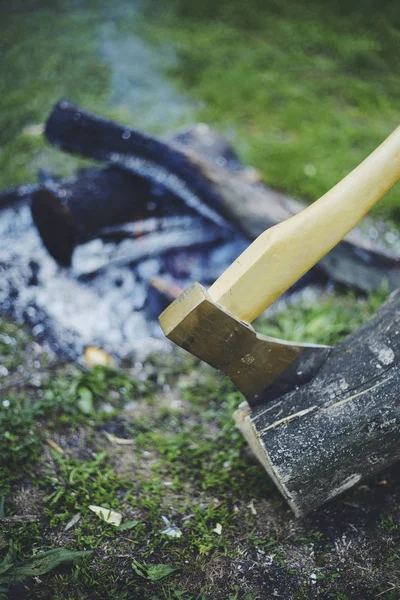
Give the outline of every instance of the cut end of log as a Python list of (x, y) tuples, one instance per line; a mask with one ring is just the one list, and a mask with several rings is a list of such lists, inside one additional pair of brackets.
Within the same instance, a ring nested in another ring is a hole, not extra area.
[(56, 261), (63, 266), (68, 267), (71, 265), (73, 251), (78, 241), (79, 235), (78, 231), (67, 206), (62, 205), (56, 195), (49, 190), (45, 189), (40, 189), (33, 194), (31, 206), (32, 216), (35, 224), (41, 236), (43, 242), (46, 248)]

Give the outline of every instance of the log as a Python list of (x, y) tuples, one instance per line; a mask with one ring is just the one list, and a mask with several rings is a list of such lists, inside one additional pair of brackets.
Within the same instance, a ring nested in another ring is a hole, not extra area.
[(169, 136), (167, 141), (192, 150), (206, 159), (206, 160), (215, 164), (240, 173), (249, 178), (255, 180), (259, 177), (256, 170), (243, 164), (230, 143), (214, 129), (203, 123), (199, 123), (176, 132), (171, 136)]
[[(130, 227), (117, 227), (126, 223), (142, 222), (148, 219), (198, 214), (178, 197), (163, 186), (153, 181), (115, 167), (111, 167), (104, 169), (89, 169), (79, 172), (74, 178), (57, 181), (48, 179), (40, 185), (30, 186), (31, 204), (33, 220), (49, 253), (63, 266), (71, 266), (74, 248), (97, 237), (110, 240), (119, 241), (133, 235)], [(224, 164), (227, 168), (241, 172), (247, 177), (254, 177), (254, 170), (243, 166), (232, 148), (222, 136), (204, 124), (200, 124), (175, 133), (171, 139), (195, 150), (217, 164)]]
[(248, 405), (242, 405), (235, 413), (236, 423), (248, 441), (253, 451), (297, 516), (303, 516), (364, 479), (369, 477), (400, 459), (400, 290), (397, 290), (367, 323), (332, 349), (325, 363), (312, 381), (272, 402), (250, 410)]
[[(183, 216), (160, 219), (151, 219), (135, 224), (102, 230), (100, 248), (98, 243), (90, 243), (77, 247), (72, 264), (74, 275), (82, 280), (91, 279), (94, 274), (108, 268), (112, 265), (128, 265), (132, 267), (145, 259), (153, 257), (162, 257), (162, 263), (168, 260), (169, 255), (176, 255), (182, 249), (191, 249), (191, 260), (199, 248), (204, 259), (206, 269), (207, 265), (208, 251), (217, 244), (226, 243), (227, 239), (219, 227), (213, 224), (204, 227), (204, 219), (200, 217)], [(120, 235), (124, 238), (115, 245), (116, 235)], [(187, 262), (187, 253), (184, 261)], [(160, 270), (164, 270), (162, 265)]]
[(223, 211), (219, 196), (208, 184), (201, 172), (193, 168), (192, 161), (182, 152), (150, 136), (116, 124), (86, 112), (62, 99), (54, 108), (46, 125), (45, 133), (50, 143), (64, 150), (117, 166), (127, 171), (163, 185), (167, 189), (181, 198), (187, 205), (215, 223), (231, 228), (228, 222), (221, 216)]
[[(35, 191), (32, 195), (31, 207), (33, 220), (49, 253), (62, 265), (70, 266), (75, 247), (103, 234), (101, 230), (129, 222), (143, 221), (150, 218), (187, 214), (197, 214), (192, 210), (187, 208), (181, 200), (166, 190), (157, 189), (156, 184), (139, 176), (113, 167), (103, 169), (90, 169), (71, 179), (58, 182), (51, 182)], [(113, 237), (119, 236), (116, 229)], [(108, 238), (112, 237), (109, 231)]]
[[(120, 126), (86, 112), (64, 99), (55, 105), (47, 123), (45, 132), (49, 142), (67, 151), (115, 165), (125, 170), (160, 183), (205, 217), (226, 228), (233, 226), (252, 241), (264, 230), (291, 216), (303, 208), (303, 204), (289, 198), (246, 176), (239, 170), (225, 168), (178, 142), (164, 142), (129, 128)], [(319, 268), (331, 279), (364, 291), (369, 291), (378, 287), (386, 280), (391, 291), (400, 285), (400, 253), (381, 247), (365, 238), (359, 231), (353, 231), (346, 238), (346, 242), (338, 245), (319, 264)]]

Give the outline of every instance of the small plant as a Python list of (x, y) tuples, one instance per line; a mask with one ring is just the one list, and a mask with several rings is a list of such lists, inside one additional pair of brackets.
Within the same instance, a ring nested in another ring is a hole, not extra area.
[(132, 568), (137, 575), (142, 578), (146, 579), (150, 581), (159, 581), (168, 577), (178, 570), (177, 568), (172, 566), (173, 565), (161, 564), (147, 565), (138, 561), (134, 559), (132, 562)]
[(385, 517), (381, 517), (380, 526), (380, 528), (385, 530), (389, 532), (400, 531), (400, 522), (395, 522), (392, 516), (389, 516)]

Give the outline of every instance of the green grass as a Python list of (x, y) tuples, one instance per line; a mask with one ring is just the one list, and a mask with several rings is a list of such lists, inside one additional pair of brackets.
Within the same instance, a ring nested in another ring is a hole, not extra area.
[[(36, 376), (36, 368), (24, 375), (24, 384), (0, 391), (0, 487), (0, 518), (18, 517), (0, 525), (0, 588), (10, 586), (11, 598), (24, 586), (24, 597), (43, 599), (123, 598), (203, 600), (213, 596), (219, 600), (255, 600), (259, 584), (237, 585), (228, 575), (232, 564), (240, 564), (244, 556), (273, 556), (274, 585), (298, 595), (309, 588), (296, 583), (302, 571), (293, 566), (293, 552), (306, 555), (313, 545), (318, 586), (333, 595), (343, 589), (328, 537), (312, 522), (299, 524), (295, 538), (283, 502), (261, 467), (249, 454), (243, 438), (233, 424), (232, 414), (242, 398), (229, 381), (191, 359), (174, 356), (161, 367), (157, 356), (146, 364), (148, 378), (145, 383), (131, 376), (128, 365), (124, 372), (100, 366), (89, 370), (67, 365), (54, 365), (40, 383), (29, 385)], [(334, 343), (370, 315), (384, 298), (384, 290), (362, 302), (352, 297), (327, 297), (288, 307), (260, 323), (268, 333), (292, 339), (310, 336), (314, 341)], [(393, 579), (399, 558), (392, 537), (398, 535), (398, 514), (386, 508), (371, 521), (379, 535), (388, 537), (383, 556), (385, 572)], [(125, 527), (115, 528), (89, 511), (91, 503), (122, 513)], [(20, 329), (18, 343), (6, 345), (2, 352), (28, 357), (32, 339)], [(182, 532), (181, 537), (167, 537), (163, 515)], [(132, 441), (131, 445), (119, 445), (106, 437), (104, 431)], [(89, 554), (66, 555), (41, 554), (56, 549)], [(25, 523), (18, 520), (20, 514), (36, 515), (37, 522)], [(61, 445), (64, 455), (46, 445), (49, 438)], [(2, 322), (0, 333), (13, 334), (11, 322)], [(81, 519), (67, 532), (64, 528), (78, 512)], [(42, 569), (39, 580), (31, 579), (32, 568)], [(134, 409), (124, 409), (131, 399), (135, 401)], [(112, 407), (111, 412), (103, 410), (104, 401)], [(60, 567), (62, 555), (70, 564)]]
[[(139, 123), (144, 111), (120, 97), (120, 90), (113, 87), (113, 66), (104, 51), (104, 45), (107, 40), (119, 53), (118, 44), (123, 27), (129, 26), (129, 34), (125, 33), (125, 40), (138, 33), (139, 22), (137, 9), (128, 0), (110, 8), (109, 2), (92, 0), (84, 3), (68, 1), (17, 0), (11, 4), (0, 0), (0, 187), (12, 186), (36, 180), (38, 168), (43, 168), (64, 175), (71, 173), (79, 166), (87, 163), (49, 147), (41, 133), (35, 130), (35, 126), (45, 123), (54, 103), (62, 96), (96, 113), (123, 122)], [(128, 83), (134, 91), (142, 82), (133, 76)], [(175, 121), (170, 127), (176, 126)]]
[(371, 294), (366, 298), (357, 298), (352, 294), (343, 295), (331, 294), (325, 294), (316, 298), (305, 298), (300, 301), (296, 301), (293, 305), (283, 305), (275, 310), (271, 316), (266, 315), (257, 320), (256, 329), (261, 333), (275, 337), (294, 341), (332, 345), (336, 344), (345, 336), (362, 325), (377, 309), (387, 296), (388, 293), (384, 286), (379, 290)]
[[(253, 600), (267, 589), (277, 589), (280, 596), (348, 598), (347, 589), (360, 575), (337, 561), (329, 509), (325, 534), (312, 521), (294, 525), (281, 499), (233, 426), (232, 413), (242, 398), (228, 381), (188, 358), (154, 356), (145, 366), (148, 377), (145, 383), (127, 368), (123, 371), (100, 367), (89, 370), (74, 366), (54, 364), (43, 352), (36, 367), (34, 341), (19, 327), (3, 318), (0, 322), (0, 357), (10, 376), (0, 379), (0, 520), (0, 575), (0, 590), (12, 575), (24, 572), (47, 551), (58, 548), (90, 553), (67, 567), (57, 566), (11, 586), (11, 597), (66, 600), (90, 598), (215, 600)], [(140, 19), (126, 1), (109, 8), (105, 2), (18, 1), (10, 4), (0, 0), (0, 186), (12, 185), (34, 179), (38, 165), (66, 172), (80, 163), (44, 146), (43, 139), (26, 128), (44, 121), (54, 101), (63, 95), (91, 110), (128, 123), (134, 111), (116, 99), (111, 69), (101, 52), (102, 26), (113, 24), (116, 39), (126, 40), (140, 29), (162, 58), (165, 44), (175, 47), (178, 60), (168, 74), (182, 92), (202, 105), (197, 116), (230, 134), (244, 159), (261, 170), (267, 182), (292, 194), (313, 199), (330, 187), (394, 128), (398, 120), (398, 10), (388, 3), (384, 12), (375, 2), (363, 3), (363, 11), (342, 3), (267, 2), (208, 1), (153, 3)], [(336, 295), (290, 305), (261, 320), (257, 329), (278, 338), (334, 344), (367, 318), (385, 297), (384, 289), (365, 300)], [(390, 504), (357, 526), (366, 535), (359, 544), (372, 567), (361, 575), (374, 597), (398, 578), (399, 508)], [(118, 529), (102, 521), (87, 508), (93, 503), (121, 512), (126, 529)], [(399, 192), (393, 191), (377, 212), (399, 222)], [(315, 551), (318, 580), (314, 588), (309, 587), (308, 546)], [(167, 537), (163, 515), (183, 532), (180, 538)], [(105, 432), (134, 441), (132, 445), (112, 444)], [(81, 519), (69, 531), (64, 528), (78, 512)], [(63, 448), (64, 455), (47, 446), (48, 438)], [(366, 501), (362, 491), (353, 491), (359, 507)], [(39, 520), (30, 523), (17, 520), (28, 513)], [(336, 539), (349, 532), (336, 523)], [(337, 568), (348, 569), (336, 580)], [(153, 108), (158, 109), (159, 99), (155, 93)], [(272, 555), (271, 567), (262, 562)], [(294, 556), (299, 556), (298, 567), (293, 567)], [(134, 409), (125, 406), (133, 399)]]
[[(116, 395), (113, 400), (114, 414), (132, 394), (140, 392), (142, 398), (146, 398), (152, 388), (151, 383), (141, 384), (132, 380), (114, 369), (98, 366), (89, 371), (83, 371), (74, 367), (60, 368), (57, 373), (52, 373), (48, 381), (40, 386), (40, 395), (36, 396), (36, 391), (28, 394), (18, 392), (11, 386), (11, 390), (0, 393), (2, 408), (0, 415), (0, 454), (2, 459), (0, 465), (0, 479), (3, 491), (11, 485), (15, 479), (20, 479), (22, 474), (28, 474), (38, 459), (43, 436), (39, 434), (45, 420), (47, 433), (63, 426), (76, 427), (85, 423), (89, 417), (92, 424), (99, 424), (109, 417), (99, 409), (100, 400), (108, 397), (113, 389)], [(29, 388), (29, 378), (25, 384)]]
[[(63, 174), (81, 164), (46, 146), (41, 136), (33, 135), (28, 126), (44, 122), (54, 102), (61, 96), (65, 96), (90, 110), (140, 127), (144, 114), (160, 115), (158, 126), (150, 127), (157, 132), (167, 131), (189, 116), (179, 106), (179, 93), (176, 94), (177, 118), (169, 123), (163, 117), (164, 98), (156, 86), (145, 107), (129, 98), (143, 83), (140, 77), (156, 65), (156, 77), (165, 71), (183, 94), (198, 106), (197, 117), (226, 132), (244, 160), (258, 168), (267, 183), (296, 196), (314, 200), (333, 185), (381, 142), (398, 124), (400, 89), (398, 75), (400, 9), (395, 2), (387, 2), (383, 11), (379, 2), (357, 3), (280, 0), (243, 2), (236, 0), (218, 2), (173, 0), (167, 4), (148, 0), (140, 12), (126, 0), (121, 0), (112, 7), (106, 2), (18, 2), (11, 4), (0, 1), (0, 82), (0, 186), (8, 186), (35, 179), (37, 167), (54, 169)], [(148, 63), (133, 51), (125, 68), (125, 81), (116, 83), (111, 63), (104, 54), (105, 27), (115, 44), (122, 62), (132, 36), (142, 35), (154, 50), (154, 58)], [(400, 192), (397, 187), (376, 209), (375, 213), (400, 222)], [(165, 48), (173, 48), (178, 59), (172, 60)]]
[[(178, 56), (177, 66), (171, 73), (182, 90), (203, 101), (203, 108), (198, 114), (199, 118), (227, 132), (234, 132), (234, 142), (245, 160), (260, 170), (266, 182), (295, 196), (314, 199), (323, 194), (379, 144), (399, 123), (399, 105), (400, 91), (398, 71), (400, 35), (399, 31), (400, 9), (394, 2), (385, 3), (385, 11), (379, 2), (358, 3), (302, 1), (291, 0), (243, 2), (239, 0), (216, 2), (197, 0), (189, 3), (182, 0), (173, 0), (166, 9), (165, 3), (153, 3), (158, 9), (158, 27), (154, 28), (154, 10), (149, 36), (155, 44), (160, 38), (173, 44)], [(398, 186), (380, 205), (376, 213), (400, 221), (400, 191)]]
[[(1, 94), (0, 109), (0, 184), (4, 187), (34, 180), (41, 155), (46, 152), (43, 136), (31, 135), (25, 129), (29, 126), (44, 123), (53, 103), (61, 96), (67, 96), (102, 112), (106, 111), (109, 74), (97, 53), (90, 25), (96, 26), (100, 18), (95, 11), (82, 10), (68, 13), (62, 2), (47, 2), (13, 3), (13, 10), (7, 2), (0, 2), (0, 51), (2, 58), (0, 65)], [(65, 164), (74, 166), (75, 162), (61, 157), (54, 150), (50, 163), (62, 171), (66, 170)]]

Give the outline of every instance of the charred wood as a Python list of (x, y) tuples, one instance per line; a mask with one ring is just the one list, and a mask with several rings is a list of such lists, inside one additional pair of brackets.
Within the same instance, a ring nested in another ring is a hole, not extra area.
[(88, 157), (113, 165), (161, 185), (183, 200), (191, 208), (220, 226), (230, 227), (229, 223), (223, 218), (224, 206), (218, 193), (210, 186), (203, 173), (193, 165), (193, 161), (178, 148), (150, 136), (113, 123), (84, 111), (62, 99), (54, 108), (46, 125), (45, 133), (50, 143), (66, 151)]
[[(130, 224), (130, 233), (126, 226), (122, 228), (124, 234), (117, 245), (115, 243), (119, 228), (114, 228), (110, 238), (108, 231), (97, 240), (78, 246), (72, 262), (72, 267), (75, 275), (82, 279), (91, 278), (95, 273), (107, 268), (110, 264), (135, 266), (143, 260), (154, 257), (163, 257), (166, 261), (170, 254), (176, 255), (182, 249), (191, 249), (191, 255), (195, 254), (198, 249), (202, 255), (206, 256), (209, 249), (226, 240), (220, 228), (213, 224), (204, 225), (204, 219), (200, 217), (177, 216), (160, 219), (152, 219), (134, 224)], [(187, 266), (187, 255), (185, 251), (185, 265)]]
[[(194, 150), (176, 142), (164, 142), (129, 128), (120, 126), (91, 114), (62, 99), (56, 104), (46, 126), (46, 134), (50, 142), (64, 150), (114, 165), (124, 170), (162, 185), (184, 201), (190, 207), (222, 227), (233, 226), (251, 240), (258, 236), (261, 232), (298, 212), (303, 206), (300, 202), (290, 199), (245, 175), (240, 169), (226, 169), (214, 160), (208, 160)], [(386, 279), (391, 290), (400, 285), (400, 262), (398, 253), (377, 246), (358, 232), (354, 231), (346, 237), (346, 241), (335, 248), (319, 263), (319, 268), (331, 279), (364, 291), (375, 289)]]
[[(91, 169), (73, 179), (59, 182), (53, 182), (33, 193), (31, 206), (33, 218), (48, 251), (61, 265), (70, 266), (73, 252), (76, 246), (100, 235), (102, 230), (108, 228), (108, 239), (112, 236), (110, 229), (124, 223), (143, 221), (150, 218), (181, 214), (196, 213), (184, 205), (180, 199), (149, 180), (114, 167), (104, 169)], [(118, 237), (117, 228), (113, 234)]]
[[(48, 178), (40, 185), (33, 187), (32, 210), (33, 218), (48, 251), (61, 265), (70, 266), (73, 252), (77, 245), (82, 244), (98, 236), (105, 240), (121, 241), (127, 237), (137, 237), (147, 232), (148, 226), (144, 222), (150, 218), (150, 227), (154, 218), (164, 218), (174, 215), (198, 215), (197, 211), (191, 208), (161, 184), (115, 167), (111, 167), (104, 169), (89, 169), (80, 172), (73, 179), (57, 181)], [(234, 151), (224, 138), (206, 125), (199, 124), (177, 133), (171, 139), (179, 142), (207, 156), (217, 164), (223, 164), (231, 169), (242, 172), (249, 177), (254, 176), (253, 170), (243, 166)], [(144, 226), (136, 226), (134, 222), (142, 222)]]

